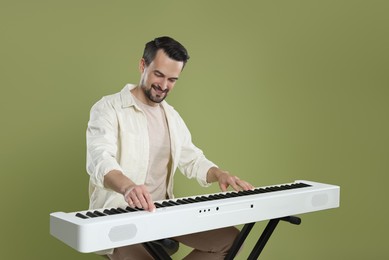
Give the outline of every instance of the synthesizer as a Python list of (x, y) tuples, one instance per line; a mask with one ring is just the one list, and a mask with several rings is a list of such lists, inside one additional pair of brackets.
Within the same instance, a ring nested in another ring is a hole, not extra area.
[(231, 226), (267, 220), (339, 207), (340, 186), (302, 180), (284, 184), (271, 186), (259, 187), (249, 191), (232, 191), (160, 201), (155, 202), (156, 212), (150, 212), (131, 207), (96, 209), (69, 213), (61, 212), (50, 213), (50, 234), (79, 252), (88, 253), (182, 235)]

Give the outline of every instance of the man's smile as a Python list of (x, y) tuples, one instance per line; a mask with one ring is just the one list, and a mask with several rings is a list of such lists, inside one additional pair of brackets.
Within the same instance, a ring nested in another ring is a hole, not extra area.
[(154, 84), (152, 84), (152, 88), (155, 90), (158, 95), (161, 95), (168, 92), (169, 90), (166, 88), (165, 90), (161, 90), (163, 89), (159, 86)]

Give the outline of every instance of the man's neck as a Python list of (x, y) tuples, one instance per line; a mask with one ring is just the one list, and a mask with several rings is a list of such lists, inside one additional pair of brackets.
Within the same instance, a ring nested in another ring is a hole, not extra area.
[(150, 106), (155, 107), (159, 104), (150, 100), (147, 97), (144, 92), (141, 88), (140, 86), (136, 86), (136, 87), (131, 90), (130, 90), (133, 95), (140, 101), (144, 104)]

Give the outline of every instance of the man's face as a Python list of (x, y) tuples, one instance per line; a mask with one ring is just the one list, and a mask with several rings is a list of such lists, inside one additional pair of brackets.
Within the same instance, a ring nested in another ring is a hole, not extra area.
[(140, 86), (144, 93), (147, 98), (148, 105), (155, 105), (161, 102), (166, 98), (169, 91), (172, 90), (181, 72), (183, 67), (183, 63), (172, 59), (167, 56), (163, 50), (158, 50), (156, 55), (153, 61), (147, 66), (142, 58), (140, 64), (141, 77), (140, 82)]

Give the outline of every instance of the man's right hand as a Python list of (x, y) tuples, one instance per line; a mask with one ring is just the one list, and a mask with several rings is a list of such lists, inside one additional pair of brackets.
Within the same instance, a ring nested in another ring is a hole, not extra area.
[(104, 176), (104, 186), (117, 192), (122, 194), (125, 200), (129, 205), (131, 207), (135, 207), (142, 208), (151, 212), (155, 212), (155, 206), (152, 199), (151, 195), (148, 191), (145, 185), (137, 185), (133, 182), (119, 170), (113, 170), (109, 172)]
[(155, 212), (155, 206), (152, 199), (150, 194), (147, 189), (145, 185), (133, 185), (125, 190), (124, 194), (124, 198), (127, 203), (128, 203), (130, 207), (135, 207), (142, 208), (151, 212)]

